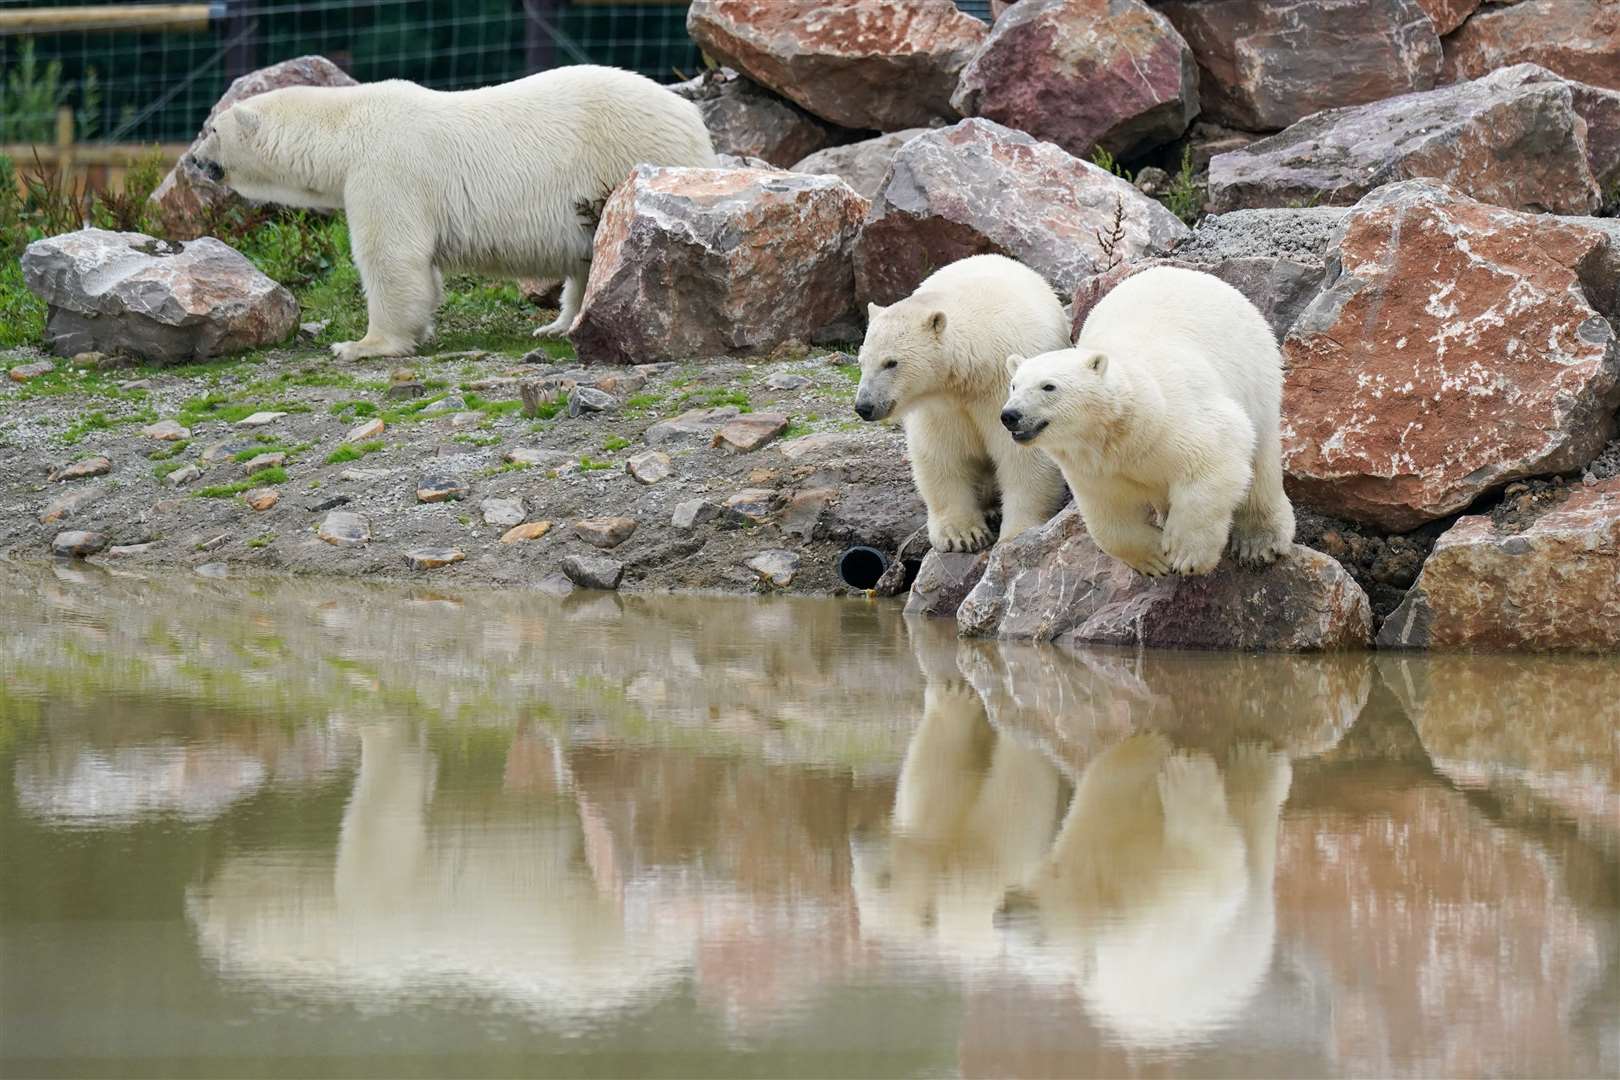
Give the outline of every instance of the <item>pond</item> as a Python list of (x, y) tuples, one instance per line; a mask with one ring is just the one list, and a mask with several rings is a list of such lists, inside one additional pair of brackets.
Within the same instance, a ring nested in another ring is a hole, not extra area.
[(1620, 668), (1612, 659), (1374, 655), (1299, 657), (1087, 651), (957, 640), (949, 623), (906, 621), (892, 603), (435, 591), (327, 580), (157, 578), (82, 567), (0, 565), (0, 1074), (189, 1076), (622, 1075), (717, 1076), (1612, 1075), (1620, 1071)]

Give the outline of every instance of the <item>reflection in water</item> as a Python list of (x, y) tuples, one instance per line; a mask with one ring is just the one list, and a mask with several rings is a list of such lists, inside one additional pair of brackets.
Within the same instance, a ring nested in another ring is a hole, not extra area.
[(870, 604), (613, 598), (558, 604), (522, 594), (433, 594), (324, 582), (166, 581), (0, 568), (0, 1072), (195, 1075), (519, 1073), (1117, 1075), (1602, 1075), (1620, 1073), (1620, 669), (1575, 658), (1245, 657), (1058, 650), (956, 640), (949, 629)]

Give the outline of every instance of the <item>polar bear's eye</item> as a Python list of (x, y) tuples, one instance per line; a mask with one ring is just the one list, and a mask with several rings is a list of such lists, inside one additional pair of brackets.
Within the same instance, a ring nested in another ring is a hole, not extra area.
[(1047, 383), (1042, 385), (1041, 389), (1045, 392), (1055, 392), (1056, 388), (1055, 384)]
[(898, 365), (898, 361), (892, 359), (887, 361), (883, 365), (883, 369), (887, 370), (896, 368)]

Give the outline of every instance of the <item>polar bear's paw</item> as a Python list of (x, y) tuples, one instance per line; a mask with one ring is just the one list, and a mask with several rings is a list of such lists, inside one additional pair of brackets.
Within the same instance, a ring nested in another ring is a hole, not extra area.
[(409, 356), (413, 354), (414, 348), (411, 344), (372, 339), (368, 337), (358, 341), (334, 343), (331, 347), (332, 354), (340, 361), (352, 361), (370, 357), (394, 357)]
[(560, 318), (533, 330), (533, 337), (537, 338), (556, 339), (565, 337), (571, 326), (572, 320), (564, 320)]
[(1200, 575), (1209, 573), (1219, 564), (1225, 545), (1225, 537), (1214, 530), (1179, 528), (1172, 519), (1164, 529), (1162, 551), (1173, 573), (1184, 575)]
[(1248, 566), (1264, 566), (1276, 561), (1291, 550), (1292, 542), (1281, 539), (1274, 531), (1244, 531), (1240, 527), (1235, 528), (1231, 544), (1233, 553), (1239, 561)]
[(1292, 771), (1288, 757), (1263, 743), (1250, 741), (1235, 744), (1227, 753), (1226, 773), (1229, 796), (1233, 801), (1247, 801), (1272, 813), (1284, 802), (1291, 787)]
[(977, 552), (991, 545), (993, 537), (983, 517), (976, 519), (961, 519), (930, 522), (928, 529), (930, 543), (934, 549), (944, 552)]
[(1214, 759), (1207, 753), (1192, 751), (1178, 751), (1166, 757), (1159, 771), (1158, 784), (1162, 807), (1168, 825), (1200, 825), (1224, 818), (1227, 812), (1225, 787)]
[(1139, 552), (1115, 556), (1138, 574), (1149, 577), (1167, 576), (1171, 572), (1171, 564), (1162, 554), (1148, 551)]

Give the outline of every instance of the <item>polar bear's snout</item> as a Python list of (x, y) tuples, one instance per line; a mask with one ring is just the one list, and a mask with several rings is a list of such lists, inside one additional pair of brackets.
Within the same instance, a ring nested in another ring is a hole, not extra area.
[(1043, 418), (1032, 418), (1017, 408), (1007, 407), (1000, 414), (1000, 423), (1010, 434), (1016, 443), (1029, 443), (1047, 428), (1049, 421)]
[(212, 182), (217, 184), (223, 182), (225, 173), (223, 166), (216, 161), (200, 157), (194, 154), (188, 154), (187, 159), (189, 164), (200, 172)]
[(862, 385), (858, 388), (854, 406), (855, 413), (864, 421), (879, 421), (888, 417), (894, 410), (894, 401), (892, 396), (885, 400), (881, 400), (868, 388), (863, 380)]

